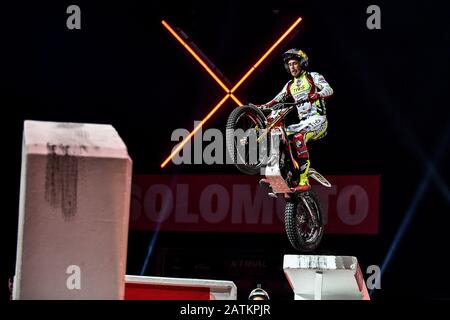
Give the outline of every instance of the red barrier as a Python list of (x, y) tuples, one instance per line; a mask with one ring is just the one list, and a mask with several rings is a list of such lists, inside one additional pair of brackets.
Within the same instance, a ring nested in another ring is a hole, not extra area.
[(176, 286), (155, 285), (141, 284), (126, 283), (125, 288), (125, 300), (210, 300), (210, 292), (209, 288), (199, 288)]
[(159, 277), (137, 276), (129, 275), (125, 275), (125, 300), (237, 300), (237, 288), (233, 281), (203, 279), (181, 278)]

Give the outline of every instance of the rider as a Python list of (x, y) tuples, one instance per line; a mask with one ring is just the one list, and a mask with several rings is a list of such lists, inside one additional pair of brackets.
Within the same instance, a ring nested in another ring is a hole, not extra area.
[(316, 140), (325, 136), (328, 124), (324, 99), (329, 97), (333, 94), (333, 90), (323, 76), (316, 72), (310, 72), (306, 70), (308, 63), (308, 57), (302, 50), (296, 49), (290, 49), (282, 55), (285, 68), (294, 78), (287, 82), (280, 93), (271, 101), (258, 107), (263, 108), (269, 108), (276, 104), (286, 102), (291, 96), (296, 102), (307, 98), (309, 102), (304, 103), (297, 106), (298, 114), (300, 122), (287, 127), (287, 133), (288, 137), (293, 137), (293, 141), (297, 154), (300, 170), (300, 176), (299, 185), (293, 190), (309, 190), (308, 171), (310, 164), (308, 149), (306, 144), (310, 140)]

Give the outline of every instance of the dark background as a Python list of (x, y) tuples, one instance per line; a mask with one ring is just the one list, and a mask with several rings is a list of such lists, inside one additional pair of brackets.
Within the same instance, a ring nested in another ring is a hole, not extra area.
[[(19, 192), (22, 129), (24, 119), (113, 124), (127, 145), (133, 164), (133, 174), (239, 174), (233, 166), (160, 166), (174, 145), (170, 138), (175, 128), (193, 129), (193, 120), (200, 120), (223, 96), (223, 91), (180, 46), (160, 23), (162, 19), (182, 29), (234, 84), (255, 61), (298, 16), (304, 17), (295, 36), (287, 41), (236, 91), (239, 98), (255, 103), (265, 103), (278, 92), (289, 78), (282, 65), (280, 53), (292, 47), (302, 48), (310, 57), (310, 70), (322, 73), (336, 92), (328, 104), (329, 130), (327, 138), (311, 148), (311, 159), (324, 175), (381, 175), (379, 234), (374, 236), (348, 235), (326, 235), (317, 253), (358, 256), (363, 272), (368, 265), (382, 265), (401, 227), (405, 231), (382, 274), (381, 287), (371, 297), (378, 300), (403, 298), (450, 299), (450, 282), (446, 274), (450, 203), (448, 179), (450, 120), (448, 107), (450, 39), (448, 20), (450, 11), (438, 2), (380, 1), (343, 2), (339, 1), (208, 2), (198, 1), (56, 1), (22, 2), (2, 5), (1, 32), (2, 36), (1, 87), (3, 162), (3, 228), (6, 239), (1, 243), (0, 286), (3, 299), (8, 299), (7, 281), (14, 273)], [(282, 255), (294, 252), (284, 235), (192, 233), (161, 232), (157, 236), (154, 249), (146, 275), (174, 276), (234, 280), (239, 287), (238, 298), (245, 299), (250, 289), (262, 282), (275, 299), (291, 299), (292, 295), (282, 270)], [(132, 231), (129, 236), (127, 274), (140, 274), (153, 233)], [(204, 128), (224, 128), (227, 116), (235, 105), (230, 99), (213, 117)], [(81, 30), (68, 30), (66, 8), (73, 3), (81, 7)], [(366, 9), (372, 3), (381, 7), (381, 30), (368, 30)]]

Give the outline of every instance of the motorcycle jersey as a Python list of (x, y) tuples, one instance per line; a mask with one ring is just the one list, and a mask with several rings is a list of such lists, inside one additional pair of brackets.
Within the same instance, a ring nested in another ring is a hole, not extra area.
[(331, 87), (322, 75), (316, 72), (309, 72), (303, 71), (299, 76), (287, 82), (279, 94), (277, 94), (275, 98), (264, 105), (270, 106), (269, 107), (277, 103), (282, 103), (287, 101), (289, 97), (293, 97), (295, 102), (307, 98), (308, 94), (317, 92), (321, 98), (313, 103), (307, 102), (297, 106), (299, 117), (300, 119), (304, 119), (314, 115), (326, 116), (325, 98), (327, 98), (333, 94), (333, 90)]

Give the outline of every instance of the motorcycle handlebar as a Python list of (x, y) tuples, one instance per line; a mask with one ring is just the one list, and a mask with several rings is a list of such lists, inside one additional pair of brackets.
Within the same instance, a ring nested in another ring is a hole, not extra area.
[(308, 100), (310, 99), (302, 99), (302, 100), (292, 103), (280, 103), (273, 105), (275, 106), (269, 107), (265, 106), (260, 108), (260, 109), (265, 111), (268, 110), (279, 110), (284, 109), (302, 104), (310, 101)]

